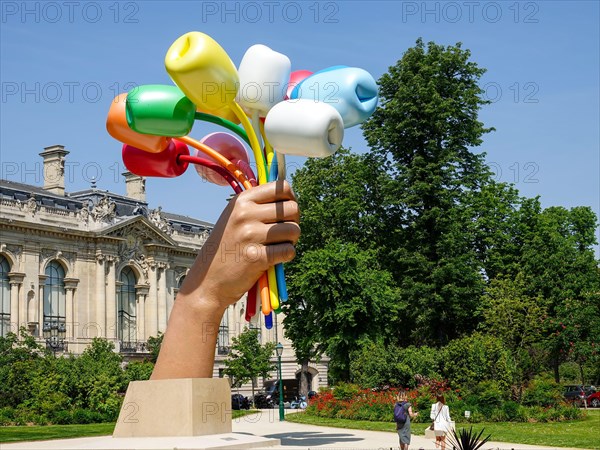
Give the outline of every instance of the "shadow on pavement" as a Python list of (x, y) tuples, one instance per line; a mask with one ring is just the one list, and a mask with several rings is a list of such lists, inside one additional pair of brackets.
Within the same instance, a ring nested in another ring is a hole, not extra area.
[(305, 447), (331, 444), (338, 443), (347, 443), (351, 442), (362, 441), (363, 439), (348, 433), (327, 433), (306, 431), (308, 432), (297, 432), (263, 435), (264, 437), (269, 438), (280, 439), (283, 446), (301, 446)]

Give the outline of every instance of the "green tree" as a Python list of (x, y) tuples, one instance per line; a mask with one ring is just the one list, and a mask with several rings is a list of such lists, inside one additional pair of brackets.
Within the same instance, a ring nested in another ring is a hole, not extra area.
[(0, 336), (0, 407), (14, 407), (28, 399), (33, 395), (31, 385), (40, 365), (42, 364), (43, 358), (49, 354), (46, 349), (39, 345), (32, 336), (28, 334), (24, 328), (21, 328), (18, 335), (9, 331), (5, 337)]
[[(387, 241), (386, 237), (393, 229), (390, 225), (390, 202), (385, 185), (392, 182), (380, 160), (371, 156), (350, 154), (348, 150), (342, 149), (333, 156), (325, 159), (310, 159), (292, 177), (301, 213), (302, 236), (297, 246), (297, 258), (286, 266), (290, 297), (289, 301), (283, 304), (286, 337), (291, 340), (297, 358), (301, 365), (301, 391), (304, 391), (308, 361), (317, 358), (326, 351), (331, 358), (331, 376), (348, 380), (348, 359), (354, 332), (372, 334), (385, 322), (390, 333), (397, 321), (396, 306), (398, 296), (394, 289), (394, 282), (382, 263), (383, 246)], [(369, 304), (374, 300), (372, 312)], [(382, 308), (382, 302), (390, 306)], [(373, 292), (378, 297), (371, 299)]]
[(545, 354), (541, 350), (541, 344), (544, 333), (544, 322), (548, 316), (542, 297), (533, 298), (526, 294), (526, 286), (523, 274), (518, 274), (516, 278), (502, 277), (492, 280), (483, 297), (480, 307), (483, 321), (480, 325), (480, 330), (489, 335), (499, 338), (511, 352), (520, 372), (520, 387), (540, 371), (540, 366), (544, 361)]
[(231, 385), (238, 388), (242, 385), (248, 382), (252, 381), (252, 399), (254, 399), (255, 380), (259, 377), (266, 378), (277, 366), (271, 361), (276, 343), (269, 342), (261, 345), (258, 339), (258, 330), (246, 328), (239, 336), (232, 338), (231, 350), (224, 362), (225, 366), (224, 374), (231, 378)]
[(329, 158), (309, 158), (303, 167), (295, 172), (292, 179), (294, 190), (297, 195), (301, 214), (302, 234), (296, 250), (300, 256), (304, 251), (322, 247), (328, 242), (334, 240), (359, 244), (362, 248), (377, 249), (388, 243), (387, 235), (395, 230), (389, 226), (392, 218), (393, 200), (388, 197), (389, 185), (394, 181), (387, 173), (381, 159), (371, 155), (362, 155), (352, 154), (346, 149), (341, 149)]
[(85, 349), (81, 356), (74, 359), (74, 369), (77, 373), (74, 399), (79, 407), (89, 409), (106, 415), (115, 419), (118, 415), (122, 400), (120, 393), (124, 392), (128, 381), (125, 377), (121, 367), (122, 361), (122, 356), (114, 351), (114, 344), (102, 338), (94, 338), (90, 346)]
[[(288, 280), (292, 297), (284, 311), (292, 310), (285, 318), (286, 332), (298, 349), (300, 345), (314, 345), (318, 354), (326, 353), (330, 357), (329, 376), (335, 381), (345, 381), (350, 379), (350, 355), (360, 341), (367, 338), (375, 339), (379, 337), (385, 340), (394, 334), (398, 313), (398, 292), (394, 285), (391, 274), (381, 267), (381, 263), (375, 250), (361, 250), (357, 244), (329, 241), (323, 248), (306, 251), (296, 265)], [(310, 334), (306, 341), (296, 339), (299, 333)], [(293, 331), (287, 331), (291, 326)]]
[(538, 214), (529, 226), (529, 232), (524, 240), (521, 263), (527, 286), (528, 295), (542, 298), (549, 317), (545, 323), (546, 346), (550, 354), (550, 364), (554, 371), (556, 383), (560, 381), (559, 367), (562, 362), (573, 360), (579, 364), (583, 375), (583, 365), (592, 358), (596, 360), (596, 348), (600, 340), (599, 308), (600, 278), (598, 268), (598, 262), (595, 258), (593, 246), (597, 243), (594, 234), (597, 227), (597, 217), (589, 207), (575, 207), (570, 210), (562, 207), (549, 207)]
[(394, 181), (387, 196), (396, 198), (398, 217), (392, 222), (398, 225), (389, 235), (392, 245), (390, 265), (400, 288), (401, 307), (405, 312), (402, 330), (409, 330), (412, 342), (442, 344), (473, 329), (477, 322), (475, 315), (478, 300), (483, 291), (484, 284), (472, 234), (473, 211), (469, 206), (470, 195), (489, 182), (491, 173), (485, 164), (483, 154), (476, 154), (471, 150), (482, 143), (482, 136), (491, 130), (478, 120), (479, 109), (489, 101), (484, 100), (478, 82), (485, 71), (470, 60), (470, 51), (462, 49), (460, 44), (446, 47), (432, 43), (426, 45), (419, 39), (416, 46), (407, 50), (400, 61), (379, 79), (381, 105), (363, 126), (365, 136), (374, 153), (389, 162)]
[(495, 337), (476, 332), (469, 336), (454, 340), (442, 349), (440, 357), (441, 369), (442, 374), (452, 386), (460, 386), (464, 388), (476, 386), (480, 382), (494, 380), (503, 391), (508, 392), (514, 381), (516, 373), (516, 366), (511, 354), (502, 341)]
[(489, 180), (477, 191), (471, 191), (466, 194), (465, 204), (469, 206), (468, 216), (472, 218), (470, 225), (464, 230), (473, 235), (473, 244), (484, 274), (489, 281), (502, 276), (515, 278), (521, 270), (522, 251), (525, 239), (529, 236), (534, 219), (541, 210), (538, 199), (528, 199), (519, 196), (519, 192), (514, 186)]
[(386, 345), (380, 340), (375, 341), (367, 340), (351, 355), (351, 371), (352, 381), (366, 388), (377, 388), (386, 386), (399, 386), (407, 388), (413, 388), (417, 386), (418, 380), (423, 378), (432, 379), (440, 379), (440, 374), (438, 369), (439, 350), (427, 346), (417, 347), (411, 346), (401, 349), (393, 345)]

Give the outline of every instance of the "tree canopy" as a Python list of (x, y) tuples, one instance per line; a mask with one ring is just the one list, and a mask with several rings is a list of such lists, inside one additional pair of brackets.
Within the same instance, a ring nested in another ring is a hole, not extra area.
[[(598, 359), (600, 278), (594, 252), (597, 217), (589, 207), (542, 207), (539, 198), (522, 198), (514, 185), (496, 182), (480, 148), (485, 135), (494, 130), (480, 122), (479, 113), (488, 104), (478, 83), (485, 72), (460, 44), (445, 46), (419, 40), (379, 80), (380, 106), (362, 127), (369, 149), (361, 155), (344, 149), (328, 159), (310, 159), (292, 177), (300, 208), (302, 233), (294, 262), (288, 264), (290, 301), (284, 306), (286, 331), (301, 362), (325, 353), (331, 358), (331, 380), (348, 381), (355, 376), (371, 382), (380, 376), (389, 380), (407, 379), (400, 374), (407, 363), (388, 360), (400, 370), (396, 375), (365, 373), (367, 355), (393, 354), (405, 348), (454, 348), (455, 342), (477, 336), (477, 342), (492, 342), (495, 348), (502, 348), (515, 383), (530, 379), (543, 367), (554, 368), (557, 380), (559, 363), (568, 360), (589, 366)], [(415, 366), (421, 367), (420, 356), (415, 356)]]

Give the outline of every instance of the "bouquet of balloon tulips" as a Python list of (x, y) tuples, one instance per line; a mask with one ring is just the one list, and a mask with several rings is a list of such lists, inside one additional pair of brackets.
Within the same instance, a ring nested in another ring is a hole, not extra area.
[[(184, 173), (190, 164), (194, 165), (199, 175), (208, 181), (221, 185), (230, 185), (237, 194), (259, 184), (286, 178), (285, 154), (312, 157), (326, 157), (337, 151), (341, 146), (345, 129), (365, 121), (374, 111), (378, 101), (377, 86), (372, 76), (361, 68), (333, 66), (314, 73), (304, 70), (292, 72), (290, 58), (263, 45), (254, 45), (247, 50), (238, 69), (221, 46), (209, 36), (200, 32), (189, 32), (177, 39), (168, 50), (165, 59), (166, 70), (176, 85), (142, 85), (118, 96), (112, 101), (107, 120), (107, 131), (116, 139), (123, 143), (122, 158), (128, 170), (140, 176), (176, 177)], [(248, 292), (245, 318), (249, 322), (256, 314), (258, 297), (266, 328), (272, 328), (273, 312), (278, 313), (282, 302), (288, 300), (283, 265), (278, 264), (261, 277), (255, 287)], [(188, 136), (197, 120), (219, 125), (233, 133), (222, 132), (212, 133), (198, 141)], [(244, 144), (249, 146), (254, 156), (254, 171)], [(192, 156), (189, 146), (196, 150)]]

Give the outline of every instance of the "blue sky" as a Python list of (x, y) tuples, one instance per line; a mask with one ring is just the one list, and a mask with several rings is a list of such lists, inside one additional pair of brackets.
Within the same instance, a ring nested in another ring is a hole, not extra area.
[[(543, 205), (587, 205), (600, 212), (599, 2), (595, 1), (405, 2), (350, 1), (334, 2), (194, 2), (190, 1), (24, 2), (1, 1), (0, 46), (1, 103), (0, 148), (1, 178), (42, 185), (39, 152), (48, 145), (63, 144), (68, 150), (67, 191), (89, 188), (91, 177), (98, 177), (98, 188), (125, 194), (119, 144), (105, 132), (105, 118), (112, 97), (136, 84), (171, 83), (163, 64), (165, 52), (177, 37), (189, 31), (203, 31), (219, 41), (237, 66), (248, 47), (259, 42), (289, 56), (293, 70), (316, 70), (339, 64), (364, 68), (377, 79), (419, 38), (446, 45), (462, 42), (472, 53), (472, 59), (488, 70), (481, 82), (493, 103), (482, 110), (481, 119), (498, 130), (488, 135), (481, 147), (500, 181), (514, 182), (523, 196), (541, 196)], [(208, 220), (216, 220), (230, 191), (204, 182), (190, 169), (178, 179), (150, 179), (147, 183), (149, 206)], [(359, 127), (346, 130), (344, 144), (359, 153), (367, 149)], [(191, 134), (199, 138), (215, 129), (198, 123)], [(292, 157), (287, 159), (291, 166), (300, 166), (304, 160)]]

